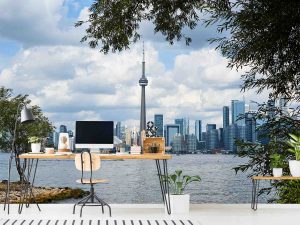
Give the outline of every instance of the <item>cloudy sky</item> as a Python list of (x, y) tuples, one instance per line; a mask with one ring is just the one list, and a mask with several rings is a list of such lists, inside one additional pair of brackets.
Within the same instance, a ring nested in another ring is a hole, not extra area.
[[(141, 76), (142, 48), (142, 41), (132, 46), (130, 50), (121, 53), (105, 55), (80, 43), (80, 39), (84, 34), (84, 27), (74, 28), (74, 22), (88, 18), (88, 8), (93, 0), (21, 0), (17, 1), (0, 0), (0, 86), (14, 89), (14, 94), (29, 94), (34, 104), (39, 104), (45, 113), (55, 125), (65, 124), (72, 129), (76, 120), (108, 120), (121, 121), (129, 126), (139, 125), (140, 89), (138, 81)], [(189, 117), (191, 121), (198, 119), (203, 120), (203, 124), (210, 123), (222, 124), (222, 106), (230, 104), (230, 99), (251, 100), (262, 100), (265, 96), (257, 96), (251, 92), (241, 93), (239, 88), (241, 71), (229, 70), (226, 66), (228, 61), (208, 44), (207, 39), (216, 35), (214, 28), (206, 28), (199, 26), (193, 32), (187, 31), (193, 39), (191, 46), (185, 46), (184, 42), (171, 46), (165, 42), (162, 36), (153, 34), (153, 25), (149, 23), (143, 23), (140, 31), (145, 42), (146, 58), (146, 75), (150, 81), (146, 89), (147, 113), (147, 120), (153, 120), (154, 113), (163, 113), (165, 117), (165, 123), (172, 123), (174, 118)]]

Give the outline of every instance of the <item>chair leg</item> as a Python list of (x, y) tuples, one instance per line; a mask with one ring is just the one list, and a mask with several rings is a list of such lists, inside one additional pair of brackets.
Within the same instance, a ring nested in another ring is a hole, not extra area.
[(107, 203), (101, 199), (96, 195), (95, 194), (95, 198), (101, 203), (102, 207), (102, 213), (104, 213), (104, 206), (107, 206), (109, 209), (109, 213), (111, 218), (111, 208), (108, 203)]
[(80, 217), (82, 217), (82, 210), (83, 208), (89, 200), (90, 198), (91, 200), (91, 197), (93, 196), (89, 195), (89, 199), (88, 197), (86, 200), (82, 205), (80, 211)]

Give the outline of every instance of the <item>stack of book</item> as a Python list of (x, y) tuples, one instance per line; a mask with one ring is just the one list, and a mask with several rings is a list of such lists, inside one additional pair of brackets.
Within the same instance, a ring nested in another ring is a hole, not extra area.
[(131, 147), (130, 154), (141, 154), (141, 147), (136, 145), (132, 146)]

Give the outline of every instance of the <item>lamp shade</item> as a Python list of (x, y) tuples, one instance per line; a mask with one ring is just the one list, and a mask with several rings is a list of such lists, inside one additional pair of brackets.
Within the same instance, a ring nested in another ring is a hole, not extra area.
[(34, 117), (33, 116), (32, 111), (25, 106), (24, 106), (21, 112), (21, 123), (30, 123), (34, 121)]

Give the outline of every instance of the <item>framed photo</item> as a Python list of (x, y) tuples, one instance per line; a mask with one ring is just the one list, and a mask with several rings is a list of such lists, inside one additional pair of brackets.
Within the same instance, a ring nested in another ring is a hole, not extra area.
[(70, 143), (69, 134), (67, 133), (60, 133), (59, 136), (58, 150), (70, 150)]

